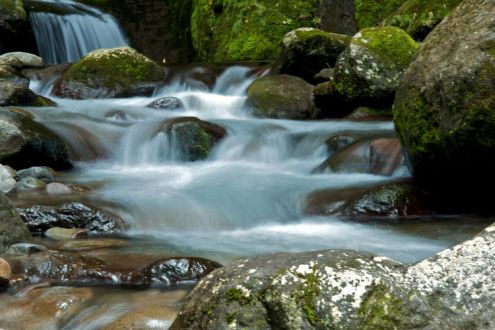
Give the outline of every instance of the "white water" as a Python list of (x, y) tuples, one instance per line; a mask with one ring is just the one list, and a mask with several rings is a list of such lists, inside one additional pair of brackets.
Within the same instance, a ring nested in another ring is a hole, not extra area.
[[(352, 130), (370, 132), (394, 129), (391, 122), (300, 121), (257, 119), (250, 116), (249, 111), (244, 105), (246, 88), (254, 77), (248, 77), (248, 69), (240, 67), (233, 67), (222, 73), (212, 91), (195, 90), (181, 79), (156, 92), (153, 98), (141, 98), (79, 101), (56, 99), (60, 107), (34, 112), (39, 120), (60, 134), (70, 145), (78, 162), (74, 177), (82, 183), (104, 181), (105, 185), (94, 193), (94, 198), (118, 205), (117, 212), (131, 224), (130, 236), (149, 235), (161, 241), (175, 254), (198, 255), (224, 261), (236, 257), (278, 251), (302, 251), (333, 248), (348, 248), (374, 252), (404, 261), (411, 262), (428, 256), (454, 243), (449, 239), (434, 239), (367, 224), (345, 223), (334, 217), (308, 217), (303, 212), (306, 194), (321, 189), (342, 189), (395, 179), (381, 176), (354, 173), (340, 174), (334, 173), (310, 174), (328, 156), (323, 141), (335, 132)], [(219, 124), (227, 129), (228, 135), (214, 150), (207, 160), (191, 163), (182, 162), (173, 138), (163, 133), (155, 134), (157, 125), (164, 120), (178, 116), (194, 116)], [(176, 96), (184, 102), (186, 110), (177, 112), (147, 108), (145, 106), (160, 96)], [(50, 89), (34, 82), (32, 87), (38, 91)], [(107, 157), (91, 160), (96, 155)]]
[(71, 13), (71, 14), (60, 15), (52, 13), (42, 12), (31, 12), (29, 16), (33, 29), (40, 54), (46, 63), (53, 64), (67, 63), (76, 61), (83, 56), (93, 50), (103, 48), (110, 48), (128, 45), (127, 39), (116, 21), (112, 16), (92, 7), (70, 0), (39, 0), (37, 1), (51, 4)]

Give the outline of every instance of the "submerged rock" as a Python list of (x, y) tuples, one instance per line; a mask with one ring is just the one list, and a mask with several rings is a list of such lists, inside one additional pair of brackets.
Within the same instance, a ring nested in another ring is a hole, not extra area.
[(326, 32), (312, 28), (301, 28), (290, 32), (284, 36), (283, 40), (284, 50), (284, 58), (280, 72), (283, 73), (300, 77), (311, 83), (315, 82), (315, 75), (323, 69), (334, 66), (339, 55), (343, 52), (352, 38), (349, 36)]
[(28, 177), (33, 177), (37, 179), (42, 181), (47, 184), (54, 182), (55, 180), (53, 175), (51, 169), (44, 167), (32, 167), (30, 168), (17, 171), (16, 176), (16, 180), (21, 180)]
[(81, 203), (68, 203), (59, 207), (39, 206), (35, 206), (28, 208), (21, 208), (17, 210), (31, 232), (43, 232), (53, 227), (72, 228), (84, 228), (90, 231), (112, 233), (119, 233), (127, 227), (123, 220), (113, 216), (111, 217), (100, 211), (91, 208)]
[(156, 100), (149, 104), (147, 107), (158, 109), (173, 110), (177, 110), (184, 109), (184, 105), (182, 101), (179, 99), (175, 97), (164, 97)]
[(406, 72), (398, 89), (394, 105), (394, 119), (395, 127), (406, 152), (414, 178), (421, 186), (433, 192), (452, 207), (460, 205), (465, 206), (470, 202), (476, 211), (491, 208), (491, 196), (480, 189), (480, 184), (491, 186), (495, 181), (495, 89), (495, 6), (494, 1), (484, 1), (466, 0), (458, 7), (430, 34), (421, 47), (414, 61)]
[(14, 207), (8, 199), (0, 192), (0, 253), (4, 252), (5, 248), (13, 244), (23, 242), (27, 242), (30, 240), (31, 236), (28, 229), (19, 216), (16, 211)]
[(7, 257), (8, 256), (17, 256), (28, 255), (36, 253), (45, 252), (48, 250), (45, 246), (37, 244), (25, 243), (18, 243), (10, 246), (8, 248), (6, 252)]
[(101, 98), (126, 97), (142, 95), (150, 95), (155, 87), (164, 77), (164, 70), (157, 64), (128, 46), (119, 48), (103, 49), (92, 51), (70, 67), (64, 74), (62, 78), (55, 87), (54, 94), (61, 97), (80, 99)]
[(47, 237), (54, 240), (69, 240), (83, 237), (87, 235), (88, 231), (87, 229), (79, 228), (67, 228), (53, 227), (49, 229), (43, 234)]
[(371, 325), (379, 329), (447, 328), (452, 329), (477, 328), (493, 328), (495, 324), (495, 279), (491, 268), (486, 266), (495, 262), (495, 224), (476, 237), (415, 265), (407, 266), (383, 257), (343, 250), (277, 254), (255, 257), (237, 261), (212, 273), (198, 283), (170, 329), (198, 328), (208, 329), (231, 328), (268, 329), (272, 327), (294, 329), (334, 328), (343, 329), (366, 329)]
[(254, 115), (261, 117), (291, 119), (312, 119), (317, 117), (317, 110), (314, 104), (313, 95), (313, 86), (300, 78), (288, 75), (266, 76), (255, 80), (249, 87), (247, 92), (248, 94), (247, 104), (252, 107)]
[(26, 168), (32, 166), (40, 165), (49, 166), (56, 169), (66, 169), (71, 167), (68, 157), (68, 149), (64, 142), (55, 134), (40, 124), (36, 122), (27, 116), (4, 109), (0, 109), (0, 160), (3, 164), (7, 164), (17, 168)]

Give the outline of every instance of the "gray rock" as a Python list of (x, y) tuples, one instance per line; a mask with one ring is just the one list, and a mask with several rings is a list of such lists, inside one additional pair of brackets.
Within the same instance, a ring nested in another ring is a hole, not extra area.
[(18, 191), (41, 190), (46, 188), (46, 183), (36, 178), (32, 177), (26, 177), (17, 182), (15, 187), (16, 187), (17, 192)]
[(73, 190), (69, 187), (63, 184), (59, 183), (48, 183), (46, 187), (46, 192), (50, 195), (65, 195), (73, 193)]
[(55, 181), (54, 177), (50, 169), (43, 167), (32, 167), (27, 169), (19, 170), (16, 175), (16, 180), (21, 180), (28, 177), (33, 177), (42, 181), (46, 183), (47, 184), (51, 183)]
[(164, 97), (156, 100), (149, 104), (147, 107), (158, 109), (171, 110), (179, 110), (184, 109), (184, 105), (182, 101), (179, 99), (175, 97)]
[(5, 166), (1, 165), (0, 166), (0, 192), (7, 193), (11, 191), (15, 186), (16, 182), (11, 173)]
[(205, 329), (269, 329), (273, 328), (294, 329), (465, 329), (490, 329), (495, 327), (495, 276), (490, 266), (495, 262), (495, 223), (472, 239), (412, 266), (406, 266), (383, 257), (343, 250), (268, 255), (240, 260), (228, 266), (215, 271), (199, 282), (170, 329), (200, 328)]
[(48, 250), (45, 246), (37, 244), (23, 243), (18, 243), (10, 246), (8, 248), (6, 252), (6, 255), (11, 256), (17, 256), (28, 255), (36, 253), (45, 252)]
[(45, 66), (45, 64), (42, 58), (36, 55), (24, 52), (11, 52), (3, 54), (0, 57), (4, 58), (6, 57), (15, 58), (22, 62), (24, 68), (25, 67), (33, 67), (37, 68)]
[(24, 223), (17, 213), (15, 209), (8, 199), (0, 192), (0, 253), (2, 253), (6, 247), (16, 243), (23, 242), (28, 242), (31, 237), (29, 231)]

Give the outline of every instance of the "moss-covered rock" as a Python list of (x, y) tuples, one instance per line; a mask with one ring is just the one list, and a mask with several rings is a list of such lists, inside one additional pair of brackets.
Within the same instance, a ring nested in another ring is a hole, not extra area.
[(383, 20), (388, 17), (403, 4), (407, 0), (355, 0), (355, 15), (359, 30), (360, 29), (379, 26), (382, 21)]
[(156, 133), (163, 132), (169, 137), (169, 148), (175, 150), (174, 160), (189, 161), (198, 161), (207, 158), (213, 148), (227, 133), (223, 127), (215, 124), (200, 120), (195, 117), (179, 117), (167, 120), (161, 123)]
[(162, 67), (133, 49), (128, 47), (118, 47), (120, 48), (102, 49), (92, 51), (70, 67), (65, 73), (54, 92), (57, 96), (82, 99), (91, 98), (104, 98), (121, 97), (141, 95), (149, 95), (157, 84), (164, 78), (164, 72)]
[(312, 28), (301, 28), (290, 32), (284, 36), (283, 42), (284, 50), (284, 58), (280, 72), (300, 77), (311, 83), (315, 82), (315, 75), (323, 69), (335, 66), (338, 57), (345, 49), (350, 41), (351, 37), (344, 35), (326, 32)]
[(68, 149), (64, 142), (55, 134), (40, 124), (36, 122), (27, 116), (4, 109), (0, 109), (0, 162), (11, 166), (15, 168), (25, 168), (33, 166), (49, 166), (56, 169), (66, 169), (71, 166), (68, 157)]
[(488, 208), (491, 198), (479, 190), (479, 183), (489, 186), (495, 183), (495, 95), (495, 23), (495, 2), (487, 1), (466, 0), (431, 33), (422, 46), (416, 58), (407, 71), (398, 89), (394, 105), (394, 119), (396, 130), (406, 150), (413, 175), (416, 181), (424, 187), (445, 197), (451, 206), (464, 205), (469, 201), (475, 203), (478, 212), (481, 207)]
[(486, 266), (495, 262), (495, 223), (473, 239), (444, 251), (433, 257), (411, 266), (402, 265), (387, 258), (352, 251), (336, 250), (296, 253), (275, 254), (242, 259), (215, 271), (199, 282), (188, 298), (171, 329), (399, 329), (443, 329), (490, 328), (495, 327), (495, 276), (491, 268)]
[(26, 20), (26, 12), (25, 12), (22, 0), (0, 0), (0, 28), (4, 28), (10, 30), (15, 30), (19, 24)]
[(460, 4), (462, 0), (439, 0), (435, 1), (421, 0), (408, 0), (381, 23), (384, 25), (390, 25), (400, 27), (410, 34), (415, 40), (423, 40), (433, 29), (437, 25), (458, 5)]
[(258, 60), (279, 60), (281, 53), (281, 40), (285, 34), (297, 28), (313, 26), (317, 22), (313, 21), (319, 4), (318, 0), (296, 0), (288, 2), (281, 0), (269, 0), (265, 1), (247, 0), (194, 0), (191, 26), (193, 45), (197, 53), (197, 60), (218, 62), (227, 61)]
[(297, 119), (311, 119), (317, 117), (318, 113), (313, 100), (313, 86), (302, 79), (294, 76), (286, 75), (277, 75), (258, 78), (248, 88), (248, 97), (247, 102), (248, 106), (252, 107), (254, 114), (259, 117)]
[(340, 56), (335, 67), (335, 80), (334, 87), (337, 92), (345, 98), (349, 103), (381, 107), (390, 106), (393, 102), (395, 91), (403, 74), (412, 60), (419, 45), (406, 33), (397, 27), (384, 27), (382, 28), (368, 28), (361, 31), (353, 37), (349, 46)]
[(14, 207), (8, 199), (4, 194), (0, 192), (0, 254), (4, 253), (6, 249), (9, 246), (16, 243), (27, 242), (31, 239), (31, 235), (28, 229), (22, 220), (17, 213)]

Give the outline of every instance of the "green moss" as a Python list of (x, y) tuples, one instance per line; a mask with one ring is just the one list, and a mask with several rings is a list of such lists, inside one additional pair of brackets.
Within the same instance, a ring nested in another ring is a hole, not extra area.
[(23, 20), (26, 19), (26, 12), (25, 12), (22, 0), (0, 0), (0, 16), (4, 16), (3, 15), (7, 16), (7, 19), (14, 19), (18, 20), (19, 19)]
[(320, 293), (320, 290), (318, 286), (318, 278), (314, 269), (312, 273), (308, 274), (305, 278), (306, 282), (303, 288), (303, 309), (305, 313), (309, 323), (314, 326), (318, 323), (318, 318), (316, 314), (316, 299)]
[(398, 329), (402, 328), (401, 323), (404, 317), (403, 308), (403, 301), (390, 292), (388, 288), (382, 285), (377, 285), (369, 291), (367, 296), (362, 303), (358, 312), (359, 322), (359, 329), (366, 330), (375, 330)]
[(227, 301), (232, 302), (237, 302), (244, 306), (250, 303), (252, 299), (244, 294), (240, 289), (234, 288), (230, 288), (226, 293), (226, 295)]
[(295, 0), (290, 2), (279, 0), (194, 0), (191, 22), (191, 29), (193, 45), (197, 53), (198, 60), (219, 62), (226, 61), (259, 60), (277, 60), (281, 55), (281, 40), (286, 33), (299, 27), (312, 26), (315, 12), (318, 6), (319, 0)]
[(409, 65), (411, 62), (415, 53), (419, 46), (414, 40), (401, 29), (394, 27), (383, 27), (379, 28), (370, 28), (364, 29), (360, 32), (362, 36), (361, 38), (354, 38), (352, 42), (367, 48), (375, 55), (377, 59), (385, 63), (394, 63), (394, 65), (405, 67)]
[(64, 76), (64, 80), (81, 82), (86, 83), (90, 86), (112, 88), (116, 86), (126, 87), (135, 83), (159, 81), (163, 78), (163, 70), (159, 65), (132, 49), (124, 47), (105, 50), (98, 50), (90, 53), (69, 68)]
[(359, 29), (370, 27), (375, 27), (380, 25), (381, 21), (390, 15), (396, 10), (403, 4), (405, 0), (355, 0), (355, 14)]
[(396, 26), (402, 28), (417, 40), (423, 40), (430, 31), (462, 1), (460, 0), (439, 0), (435, 1), (425, 0), (408, 0), (388, 17), (384, 20), (383, 24)]

